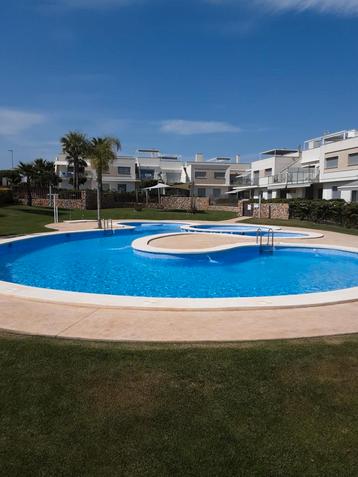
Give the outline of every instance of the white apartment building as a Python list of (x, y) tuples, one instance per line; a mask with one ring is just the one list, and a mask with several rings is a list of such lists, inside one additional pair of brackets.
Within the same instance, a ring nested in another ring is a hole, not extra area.
[(251, 163), (251, 167), (247, 174), (237, 179), (234, 189), (240, 194), (255, 198), (260, 196), (264, 199), (279, 198), (336, 199), (341, 198), (349, 202), (358, 202), (358, 130), (347, 130), (321, 136), (321, 137), (305, 141), (303, 150), (275, 149), (262, 153), (260, 159)]
[[(171, 185), (175, 184), (190, 183), (194, 186), (194, 195), (216, 199), (222, 196), (232, 188), (232, 180), (249, 169), (250, 164), (241, 164), (238, 155), (234, 161), (229, 158), (218, 157), (205, 161), (203, 154), (196, 154), (194, 161), (182, 161), (179, 155), (162, 155), (158, 149), (139, 149), (136, 156), (119, 156), (103, 174), (103, 188), (108, 191), (129, 192), (134, 191), (136, 186), (147, 180), (156, 180)], [(59, 155), (55, 161), (55, 170), (62, 180), (61, 188), (72, 188), (70, 180), (73, 176), (73, 170), (69, 165), (65, 155)], [(91, 167), (90, 161), (87, 161), (87, 166), (85, 174), (87, 181), (81, 188), (95, 189), (97, 186), (95, 170)]]
[[(305, 141), (302, 149), (273, 149), (263, 152), (260, 158), (250, 164), (242, 164), (238, 155), (233, 159), (219, 156), (205, 161), (203, 154), (196, 154), (193, 161), (184, 161), (178, 155), (165, 155), (156, 149), (140, 149), (135, 156), (119, 156), (103, 175), (104, 190), (124, 192), (132, 192), (144, 180), (154, 180), (168, 184), (192, 183), (195, 196), (217, 199), (226, 196), (229, 191), (241, 198), (259, 198), (268, 199), (281, 198), (334, 199), (341, 198), (349, 202), (358, 202), (358, 129), (353, 129), (325, 135)], [(69, 181), (73, 174), (64, 155), (56, 157), (55, 165), (56, 171), (62, 180), (61, 188), (72, 188)], [(96, 174), (89, 162), (85, 172), (87, 179), (84, 188), (96, 189)]]
[(353, 129), (325, 135), (306, 141), (302, 152), (301, 162), (302, 167), (319, 168), (319, 196), (325, 199), (334, 199), (341, 198), (349, 202), (358, 202), (358, 129)]

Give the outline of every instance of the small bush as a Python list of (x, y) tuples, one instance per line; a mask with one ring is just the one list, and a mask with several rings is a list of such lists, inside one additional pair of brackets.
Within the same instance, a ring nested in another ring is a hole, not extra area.
[(14, 203), (12, 192), (10, 189), (0, 189), (0, 207), (2, 206), (9, 205)]
[(358, 204), (352, 203), (347, 203), (343, 200), (317, 200), (295, 199), (289, 200), (289, 212), (292, 219), (306, 220), (317, 223), (335, 224), (350, 227), (358, 227)]

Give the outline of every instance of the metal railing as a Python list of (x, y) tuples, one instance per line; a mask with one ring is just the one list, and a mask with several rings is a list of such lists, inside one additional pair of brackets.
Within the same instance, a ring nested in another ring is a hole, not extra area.
[(319, 175), (319, 171), (315, 169), (316, 170), (310, 170), (299, 169), (295, 170), (289, 170), (285, 172), (268, 177), (268, 184), (278, 184), (282, 183), (284, 184), (288, 183), (290, 184), (309, 183), (318, 181)]
[(233, 180), (231, 185), (240, 186), (246, 186), (259, 185), (259, 178), (250, 179), (252, 178), (249, 176), (245, 176), (243, 177), (238, 177)]
[(102, 219), (101, 221), (102, 225), (102, 229), (105, 231), (109, 231), (113, 233), (114, 231), (113, 226), (113, 222), (112, 218), (108, 219)]
[[(259, 227), (256, 232), (256, 245), (259, 245), (260, 251), (260, 253), (265, 252), (273, 252), (274, 248), (274, 230), (271, 228), (263, 230), (263, 229)], [(266, 243), (265, 245), (264, 242), (264, 238), (266, 233), (267, 233), (267, 238)], [(265, 247), (266, 244), (266, 248)]]

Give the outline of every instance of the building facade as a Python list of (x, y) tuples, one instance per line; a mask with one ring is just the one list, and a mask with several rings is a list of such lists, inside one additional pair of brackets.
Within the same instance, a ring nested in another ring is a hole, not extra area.
[[(194, 195), (216, 199), (221, 197), (233, 187), (233, 181), (237, 175), (248, 170), (251, 164), (241, 164), (238, 156), (233, 160), (229, 158), (216, 158), (205, 161), (202, 154), (197, 154), (193, 161), (182, 161), (179, 156), (161, 154), (159, 150), (153, 149), (139, 149), (136, 156), (119, 156), (103, 174), (103, 187), (104, 191), (132, 192), (145, 181), (156, 181), (171, 185), (190, 183), (193, 187)], [(62, 181), (61, 188), (72, 188), (71, 180), (73, 176), (73, 171), (64, 155), (59, 155), (55, 161), (55, 169)], [(80, 187), (88, 189), (97, 189), (96, 173), (88, 160), (87, 166), (84, 173), (87, 181)]]
[[(343, 199), (349, 202), (358, 202), (358, 130), (354, 129), (325, 135), (305, 141), (302, 149), (274, 149), (263, 152), (258, 160), (248, 163), (241, 163), (239, 155), (234, 158), (220, 157), (204, 160), (203, 154), (196, 154), (192, 161), (184, 161), (178, 155), (165, 155), (156, 149), (140, 149), (135, 156), (119, 156), (103, 174), (103, 186), (105, 191), (132, 192), (144, 182), (151, 180), (173, 185), (190, 183), (196, 196), (210, 198), (214, 200), (224, 197), (229, 193), (240, 198), (282, 199), (286, 198), (329, 199)], [(56, 171), (62, 180), (61, 187), (72, 188), (71, 181), (73, 173), (64, 154), (56, 158), (55, 165)], [(89, 161), (85, 170), (86, 182), (82, 188), (97, 189), (96, 174)]]
[(262, 153), (260, 159), (251, 163), (251, 167), (245, 176), (238, 177), (234, 189), (240, 194), (246, 194), (247, 197), (269, 199), (273, 198), (342, 199), (348, 202), (358, 202), (358, 130), (346, 130), (305, 141), (303, 149), (292, 150), (284, 149), (275, 149)]

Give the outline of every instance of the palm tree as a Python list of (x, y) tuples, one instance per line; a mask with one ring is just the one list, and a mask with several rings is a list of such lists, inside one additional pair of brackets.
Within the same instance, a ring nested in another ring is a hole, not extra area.
[(61, 179), (56, 175), (55, 171), (55, 167), (53, 162), (45, 160), (41, 158), (37, 158), (32, 164), (34, 169), (35, 174), (34, 179), (34, 184), (41, 188), (47, 188), (50, 186), (57, 186)]
[(88, 151), (88, 157), (96, 171), (98, 192), (97, 196), (98, 220), (98, 227), (101, 228), (100, 212), (101, 208), (101, 200), (103, 189), (103, 183), (102, 179), (104, 171), (108, 169), (110, 164), (117, 158), (117, 151), (121, 149), (121, 144), (118, 138), (110, 137), (106, 137), (100, 138), (92, 138)]
[(85, 158), (88, 152), (89, 142), (85, 134), (75, 131), (71, 131), (61, 138), (62, 150), (68, 159), (69, 165), (73, 165), (74, 174), (73, 179), (73, 185), (75, 190), (79, 190), (79, 186), (82, 181), (80, 177), (81, 170), (83, 171), (86, 166)]
[(27, 204), (28, 206), (32, 206), (32, 193), (31, 189), (33, 180), (35, 175), (35, 171), (34, 167), (32, 163), (26, 163), (20, 162), (17, 167), (16, 169), (22, 178), (25, 179), (26, 183), (27, 199)]

